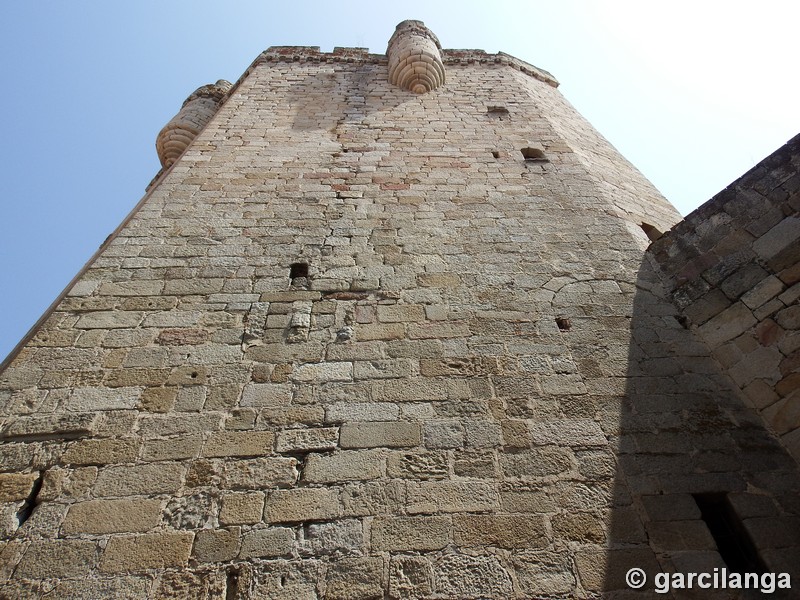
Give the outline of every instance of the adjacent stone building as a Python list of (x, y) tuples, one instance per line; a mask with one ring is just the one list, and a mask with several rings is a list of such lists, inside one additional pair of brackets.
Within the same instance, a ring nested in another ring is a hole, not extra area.
[[(800, 586), (800, 394), (799, 139), (794, 140), (684, 221), (660, 194), (563, 99), (551, 74), (505, 54), (446, 49), (419, 20), (400, 23), (384, 56), (358, 48), (270, 47), (238, 81), (201, 87), (157, 138), (163, 169), (139, 204), (5, 363), (0, 374), (0, 598), (397, 599), (653, 597), (659, 572), (788, 571)], [(674, 597), (737, 598), (738, 591), (677, 590)], [(649, 577), (641, 592), (631, 591), (624, 574), (636, 566)]]

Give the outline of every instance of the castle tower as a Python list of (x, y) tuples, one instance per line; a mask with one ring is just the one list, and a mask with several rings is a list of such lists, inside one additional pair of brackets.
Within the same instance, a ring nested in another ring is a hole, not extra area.
[[(669, 294), (684, 284), (671, 261), (690, 238), (662, 237), (656, 256), (645, 252), (651, 240), (681, 220), (667, 201), (564, 100), (552, 75), (507, 54), (445, 49), (420, 21), (400, 23), (384, 56), (358, 48), (272, 47), (260, 55), (237, 83), (201, 87), (157, 138), (164, 168), (143, 199), (5, 364), (0, 375), (0, 582), (2, 598), (391, 599), (632, 597), (624, 573), (637, 566), (650, 578), (641, 597), (651, 597), (656, 573), (738, 568), (797, 573), (800, 551), (800, 480), (788, 437), (778, 439), (704, 338), (726, 324), (699, 331)], [(793, 303), (784, 260), (767, 275), (780, 312)], [(733, 557), (713, 524), (725, 517), (753, 556)], [(703, 307), (716, 296), (694, 295)]]

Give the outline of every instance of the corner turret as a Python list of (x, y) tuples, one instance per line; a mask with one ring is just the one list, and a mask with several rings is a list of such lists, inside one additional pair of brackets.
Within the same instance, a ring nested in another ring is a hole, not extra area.
[(439, 87), (445, 82), (445, 71), (441, 55), (441, 46), (438, 39), (420, 20), (406, 20), (397, 25), (396, 29), (389, 42), (387, 53), (389, 64), (389, 82), (417, 94), (423, 94)]
[(158, 134), (156, 142), (157, 153), (162, 167), (167, 168), (172, 165), (210, 120), (217, 111), (225, 94), (230, 90), (232, 84), (225, 80), (219, 80), (215, 83), (202, 86), (193, 92), (184, 102), (181, 109)]

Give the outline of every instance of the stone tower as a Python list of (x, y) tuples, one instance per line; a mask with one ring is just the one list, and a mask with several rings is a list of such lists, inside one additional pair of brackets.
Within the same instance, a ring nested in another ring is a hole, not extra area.
[(652, 597), (657, 573), (740, 569), (798, 573), (800, 538), (797, 415), (799, 143), (795, 141), (646, 249), (681, 217), (561, 96), (553, 76), (509, 55), (446, 49), (419, 20), (400, 23), (384, 56), (359, 48), (273, 47), (262, 53), (234, 85), (221, 81), (197, 90), (157, 139), (163, 169), (134, 210), (10, 357), (0, 373), (0, 598), (383, 599), (631, 598), (624, 574), (637, 566), (649, 577), (641, 597)]

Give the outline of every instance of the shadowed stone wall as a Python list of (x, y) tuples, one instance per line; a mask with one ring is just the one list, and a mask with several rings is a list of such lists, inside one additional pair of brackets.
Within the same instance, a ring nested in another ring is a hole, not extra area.
[(651, 246), (650, 252), (665, 276), (665, 283), (686, 327), (694, 329), (707, 344), (716, 359), (796, 459), (800, 460), (800, 254), (800, 137), (796, 137), (693, 213)]

